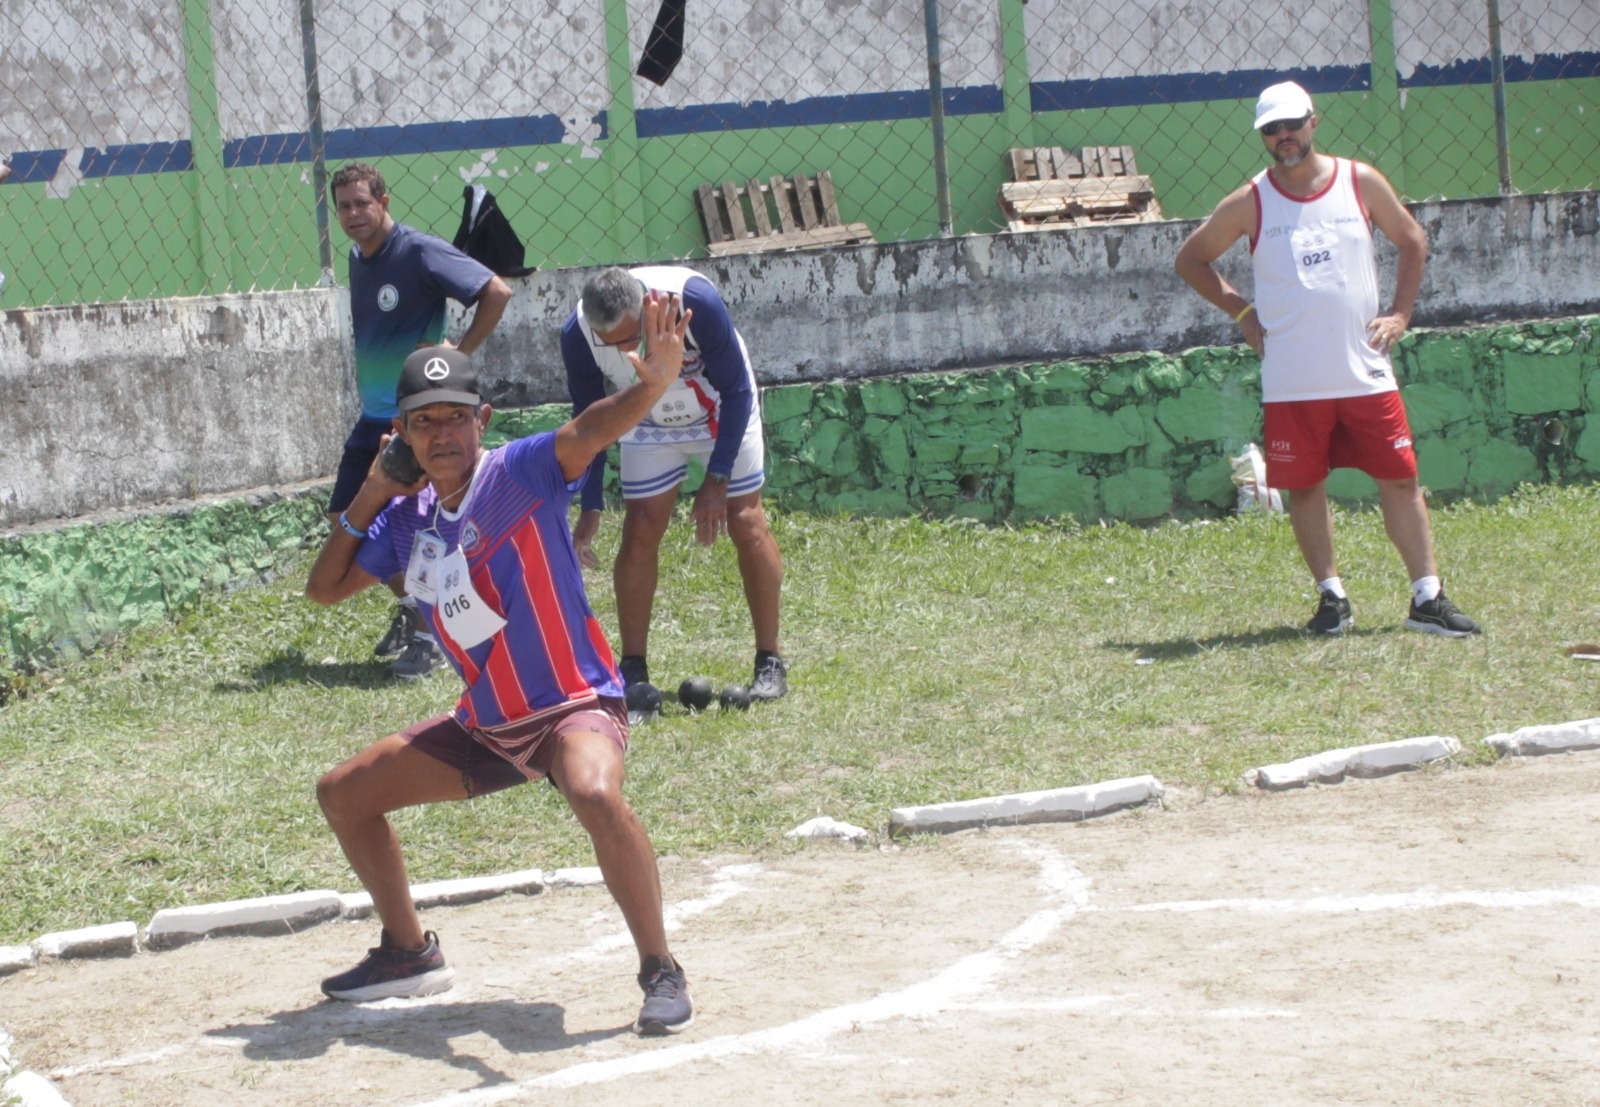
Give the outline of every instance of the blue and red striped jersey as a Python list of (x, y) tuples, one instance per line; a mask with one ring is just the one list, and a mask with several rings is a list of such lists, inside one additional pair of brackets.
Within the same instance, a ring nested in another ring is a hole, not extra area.
[(568, 523), (568, 505), (585, 480), (566, 482), (555, 454), (553, 431), (512, 442), (483, 454), (463, 509), (455, 514), (440, 509), (431, 484), (417, 495), (393, 501), (373, 523), (357, 554), (358, 565), (382, 581), (405, 569), (419, 534), (437, 532), (450, 552), (460, 548), (466, 556), (470, 578), (477, 593), (507, 624), (483, 643), (465, 649), (451, 638), (432, 603), (418, 602), (444, 652), (468, 686), (456, 705), (456, 717), (467, 727), (492, 727), (601, 695), (622, 697), (623, 691), (609, 644), (588, 602)]

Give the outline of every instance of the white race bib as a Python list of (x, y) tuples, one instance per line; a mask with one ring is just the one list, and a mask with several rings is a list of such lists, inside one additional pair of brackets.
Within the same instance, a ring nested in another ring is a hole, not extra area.
[(683, 426), (698, 421), (704, 413), (697, 396), (688, 388), (674, 385), (656, 403), (651, 412), (650, 421), (659, 426)]
[(506, 620), (490, 608), (473, 587), (465, 555), (458, 548), (442, 559), (437, 570), (438, 590), (436, 610), (444, 628), (452, 639), (463, 648), (470, 648), (486, 641), (506, 626)]
[(1336, 231), (1319, 223), (1295, 228), (1291, 236), (1291, 246), (1300, 283), (1306, 288), (1338, 287), (1345, 284), (1345, 275)]

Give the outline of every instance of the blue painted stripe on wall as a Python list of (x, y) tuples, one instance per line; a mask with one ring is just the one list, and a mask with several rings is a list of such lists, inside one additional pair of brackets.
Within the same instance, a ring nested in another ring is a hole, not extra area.
[[(496, 119), (367, 128), (347, 128), (329, 132), (324, 140), (329, 161), (423, 153), (559, 144), (566, 137), (566, 125), (554, 114)], [(224, 161), (228, 168), (308, 162), (312, 155), (309, 133), (298, 132), (236, 139), (226, 143)], [(601, 138), (607, 137), (604, 114), (594, 117), (601, 126)]]
[[(1531, 62), (1524, 58), (1509, 55), (1503, 60), (1507, 83), (1600, 77), (1600, 52), (1581, 51), (1562, 55), (1536, 55)], [(1487, 85), (1492, 83), (1491, 61), (1485, 58), (1458, 60), (1446, 66), (1420, 65), (1411, 76), (1400, 80), (1401, 87), (1441, 87), (1471, 85)]]
[[(780, 100), (638, 109), (635, 126), (641, 139), (702, 133), (929, 118), (931, 111), (927, 89), (842, 96), (812, 97), (791, 102)], [(998, 114), (1004, 109), (1001, 90), (991, 85), (944, 89), (945, 112), (950, 115)]]
[(1355, 66), (1333, 66), (1314, 69), (1264, 70), (1239, 70), (1227, 73), (1204, 73), (1034, 82), (1031, 89), (1031, 107), (1035, 112), (1077, 110), (1219, 100), (1254, 100), (1267, 85), (1286, 80), (1296, 80), (1313, 95), (1370, 89), (1370, 64)]
[(87, 147), (80, 162), (80, 168), (84, 178), (101, 178), (153, 173), (186, 171), (193, 168), (192, 146), (188, 140), (116, 145), (103, 148)]
[(54, 178), (66, 154), (64, 149), (42, 151), (21, 151), (11, 155), (12, 172), (6, 183), (15, 184), (48, 182)]
[(307, 162), (311, 161), (311, 145), (309, 133), (304, 132), (255, 136), (228, 141), (224, 148), (224, 166), (229, 169), (247, 167)]
[[(471, 121), (460, 121), (336, 130), (327, 133), (326, 152), (329, 161), (438, 152), (559, 144), (566, 136), (566, 127), (555, 114)], [(596, 117), (602, 124), (601, 138), (605, 137), (603, 117)]]

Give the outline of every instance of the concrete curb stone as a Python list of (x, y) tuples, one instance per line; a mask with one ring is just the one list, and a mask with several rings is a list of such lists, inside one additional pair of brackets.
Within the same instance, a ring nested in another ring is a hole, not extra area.
[[(545, 874), (536, 868), (506, 874), (441, 881), (411, 886), (412, 900), (418, 909), (472, 903), (510, 893), (533, 895), (541, 894), (547, 886)], [(370, 918), (374, 913), (370, 893), (362, 892), (338, 896), (341, 918), (355, 920)]]
[(1372, 777), (1411, 769), (1458, 754), (1462, 746), (1455, 737), (1429, 736), (1325, 751), (1289, 762), (1259, 767), (1242, 774), (1244, 782), (1272, 791), (1303, 787), (1313, 782), (1334, 783), (1347, 776)]
[(340, 893), (330, 890), (296, 893), (161, 910), (153, 917), (146, 931), (145, 944), (150, 949), (171, 949), (212, 935), (264, 933), (268, 934), (289, 933), (338, 916), (342, 910)]
[(1154, 777), (1147, 775), (1080, 786), (897, 809), (891, 811), (889, 831), (891, 837), (899, 833), (941, 833), (985, 826), (1080, 820), (1109, 813), (1160, 798), (1164, 789)]
[(1600, 717), (1553, 724), (1528, 726), (1506, 734), (1497, 734), (1486, 737), (1484, 742), (1503, 756), (1534, 756), (1559, 752), (1573, 752), (1600, 748)]
[(38, 956), (32, 945), (21, 945), (17, 946), (0, 946), (0, 977), (34, 966), (37, 962)]
[(43, 935), (31, 943), (40, 960), (129, 956), (137, 951), (138, 927), (132, 920)]

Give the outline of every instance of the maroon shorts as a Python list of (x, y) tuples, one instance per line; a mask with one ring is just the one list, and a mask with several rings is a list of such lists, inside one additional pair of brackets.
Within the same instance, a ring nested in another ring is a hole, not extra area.
[(610, 738), (621, 754), (627, 751), (629, 733), (625, 701), (614, 697), (600, 697), (590, 701), (551, 709), (518, 721), (491, 728), (467, 728), (450, 713), (419, 722), (401, 732), (401, 736), (416, 749), (460, 771), (470, 799), (548, 776), (559, 743), (570, 733), (595, 732)]
[(1398, 391), (1338, 399), (1264, 403), (1264, 436), (1266, 443), (1267, 477), (1269, 486), (1291, 491), (1316, 486), (1335, 468), (1356, 468), (1379, 480), (1407, 479), (1417, 476), (1416, 459), (1404, 406)]

